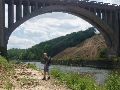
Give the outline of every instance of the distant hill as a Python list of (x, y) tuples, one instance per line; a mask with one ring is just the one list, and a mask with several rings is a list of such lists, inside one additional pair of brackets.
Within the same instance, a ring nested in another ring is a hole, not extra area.
[(95, 29), (92, 27), (84, 31), (74, 32), (70, 34), (65, 35), (67, 36), (62, 36), (45, 42), (43, 42), (32, 47), (28, 49), (12, 49), (8, 50), (8, 58), (13, 59), (28, 60), (37, 60), (42, 59), (43, 53), (46, 52), (48, 53), (48, 55), (52, 56), (52, 57), (56, 55), (66, 49), (66, 48), (73, 47), (79, 44), (85, 40), (95, 35)]
[(102, 49), (106, 48), (106, 46), (104, 38), (103, 39), (102, 35), (96, 35), (88, 39), (77, 45), (73, 47), (70, 47), (61, 52), (55, 56), (54, 55), (54, 59), (58, 59), (56, 60), (60, 59), (64, 60), (68, 59), (81, 58), (94, 59), (98, 57), (99, 57), (100, 53)]

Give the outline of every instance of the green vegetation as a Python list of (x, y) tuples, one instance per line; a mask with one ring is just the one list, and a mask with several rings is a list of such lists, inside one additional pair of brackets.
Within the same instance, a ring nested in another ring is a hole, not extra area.
[(102, 48), (104, 49), (101, 49), (99, 54), (99, 58), (107, 58), (107, 54), (108, 50), (107, 48)]
[[(10, 90), (14, 90), (16, 86), (15, 84), (17, 84), (19, 86), (20, 85), (22, 89), (25, 85), (25, 87), (30, 86), (34, 86), (38, 85), (38, 83), (37, 79), (33, 79), (28, 77), (28, 76), (21, 78), (17, 77), (20, 75), (17, 75), (15, 69), (24, 69), (31, 68), (35, 70), (37, 70), (37, 67), (33, 64), (27, 64), (27, 65), (22, 63), (16, 64), (16, 61), (12, 61), (8, 62), (4, 57), (0, 56), (0, 89)], [(21, 75), (23, 74), (21, 73), (25, 74), (22, 72), (18, 73)]]
[(41, 43), (36, 45), (31, 48), (27, 49), (12, 49), (8, 50), (8, 57), (9, 59), (24, 60), (30, 60), (28, 61), (32, 60), (30, 61), (35, 60), (41, 60), (42, 58), (43, 52), (47, 52), (49, 54), (47, 55), (54, 56), (62, 51), (67, 48), (70, 47), (76, 46), (76, 45), (81, 43), (83, 41), (95, 35), (95, 30), (92, 26), (91, 28), (89, 28), (85, 31), (74, 32), (70, 34), (65, 35), (67, 36), (62, 36), (48, 41), (44, 42)]
[(96, 84), (94, 80), (88, 75), (80, 75), (76, 73), (66, 73), (59, 71), (61, 70), (54, 69), (54, 71), (53, 69), (51, 73), (53, 77), (57, 79), (62, 83), (66, 84), (70, 89), (75, 90), (99, 90), (99, 88)]
[(38, 69), (35, 64), (32, 64), (28, 63), (27, 66), (27, 68), (32, 68), (30, 69), (38, 70)]
[(84, 75), (80, 74), (82, 75), (75, 73), (67, 73), (63, 72), (58, 69), (54, 69), (51, 71), (51, 75), (56, 79), (60, 81), (60, 83), (66, 84), (70, 89), (75, 90), (120, 90), (120, 75), (117, 71), (116, 73), (114, 72), (110, 75), (106, 81), (105, 85), (101, 86), (97, 85), (92, 77), (88, 75)]
[(12, 64), (13, 63), (8, 63), (6, 59), (0, 56), (0, 83), (0, 87), (2, 87), (1, 85), (5, 85), (3, 87), (4, 88), (8, 90), (12, 90), (13, 86), (13, 83), (12, 85), (11, 81), (9, 77), (12, 77), (14, 74), (15, 73), (14, 68)]
[[(73, 90), (120, 90), (120, 71), (115, 71), (111, 73), (105, 83), (105, 85), (101, 86), (97, 85), (92, 76), (88, 74), (84, 75), (86, 74), (72, 73), (63, 72), (57, 69), (53, 69), (51, 72), (51, 74), (55, 79), (59, 80), (59, 82), (67, 85), (68, 87), (69, 88)], [(15, 75), (14, 64), (12, 63), (8, 63), (6, 59), (0, 56), (0, 88), (3, 88), (7, 90), (13, 90), (15, 87), (12, 82), (13, 76)], [(38, 83), (39, 82), (35, 79), (31, 79), (26, 77), (22, 78), (21, 77), (19, 81), (18, 82), (20, 83), (21, 87), (25, 86), (30, 85), (36, 86)], [(34, 65), (30, 64), (28, 64), (27, 67), (30, 68), (36, 69), (36, 67)]]
[(34, 82), (38, 82), (36, 81), (38, 80), (29, 78), (23, 77), (25, 78), (20, 78), (20, 83), (21, 87), (25, 86), (26, 85), (31, 85), (29, 86), (34, 85), (35, 87), (35, 84), (38, 84)]
[(106, 83), (106, 89), (109, 90), (120, 90), (120, 73), (116, 72), (113, 72), (108, 78), (107, 82)]
[(6, 87), (3, 87), (7, 90), (12, 90), (14, 86), (13, 85), (10, 81), (11, 80), (6, 80), (6, 82), (4, 86)]

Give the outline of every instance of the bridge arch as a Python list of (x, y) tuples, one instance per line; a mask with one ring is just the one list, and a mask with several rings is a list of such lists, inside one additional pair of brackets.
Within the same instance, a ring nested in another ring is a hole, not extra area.
[(83, 8), (68, 5), (62, 6), (64, 5), (60, 6), (62, 5), (51, 5), (53, 6), (49, 6), (43, 7), (39, 9), (24, 17), (20, 20), (15, 23), (10, 27), (8, 29), (9, 32), (7, 34), (8, 37), (7, 38), (8, 40), (6, 41), (8, 41), (11, 34), (16, 28), (26, 21), (32, 18), (33, 17), (43, 14), (47, 13), (56, 12), (62, 12), (74, 15), (79, 17), (85, 20), (91, 24), (91, 25), (95, 26), (98, 30), (103, 36), (105, 40), (108, 47), (109, 48), (110, 48), (114, 45), (112, 45), (113, 42), (111, 41), (113, 41), (111, 37), (112, 33), (113, 33), (111, 28), (103, 21), (93, 13)]

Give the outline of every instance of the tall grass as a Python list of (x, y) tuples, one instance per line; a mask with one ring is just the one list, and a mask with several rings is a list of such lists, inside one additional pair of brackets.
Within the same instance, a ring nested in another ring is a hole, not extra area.
[(113, 72), (109, 75), (107, 81), (106, 79), (105, 85), (101, 86), (96, 84), (96, 83), (92, 77), (88, 75), (82, 75), (75, 73), (67, 73), (63, 72), (58, 69), (54, 69), (51, 71), (51, 75), (56, 79), (57, 79), (62, 83), (66, 84), (68, 88), (72, 89), (73, 90), (120, 90), (120, 74), (117, 72)]
[(112, 72), (111, 76), (110, 74), (106, 82), (106, 85), (105, 86), (107, 90), (120, 90), (120, 73), (116, 72)]
[(11, 81), (9, 77), (12, 77), (14, 74), (15, 73), (13, 65), (10, 63), (8, 63), (8, 62), (4, 57), (0, 56), (0, 82), (3, 82), (1, 84), (3, 85), (0, 85), (0, 88), (2, 86), (4, 88), (8, 90), (12, 90), (13, 84), (12, 85)]
[(75, 90), (100, 90), (96, 83), (95, 82), (90, 76), (86, 75), (82, 76), (84, 75), (80, 75), (75, 73), (66, 73), (59, 71), (61, 70), (55, 69), (51, 71), (51, 75), (55, 78), (57, 79), (62, 83), (66, 84), (70, 89)]
[(38, 70), (38, 69), (35, 64), (32, 64), (28, 63), (27, 66), (27, 68), (30, 68), (34, 70)]

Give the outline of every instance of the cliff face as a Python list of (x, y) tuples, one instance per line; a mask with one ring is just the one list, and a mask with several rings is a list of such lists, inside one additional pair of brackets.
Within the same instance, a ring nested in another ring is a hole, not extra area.
[(99, 54), (101, 49), (106, 48), (106, 46), (104, 38), (103, 39), (102, 35), (96, 35), (92, 37), (77, 45), (78, 46), (68, 48), (58, 54), (53, 58), (58, 59), (66, 59), (79, 57), (82, 58), (86, 58), (93, 59), (97, 57), (98, 57)]

